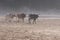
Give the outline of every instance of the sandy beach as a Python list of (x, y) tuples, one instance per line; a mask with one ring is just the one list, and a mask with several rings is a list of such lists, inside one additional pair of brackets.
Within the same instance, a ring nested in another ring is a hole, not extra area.
[[(6, 22), (6, 20), (4, 20), (5, 18), (4, 17), (0, 17), (0, 40), (47, 40), (48, 39), (48, 40), (59, 40), (60, 39), (60, 19), (37, 19), (37, 23), (36, 24), (28, 24), (28, 22), (26, 18), (24, 23), (23, 23), (22, 22), (16, 23), (16, 22), (10, 22), (10, 23), (9, 22)], [(43, 35), (41, 36), (41, 35)], [(43, 37), (42, 37), (43, 36)]]

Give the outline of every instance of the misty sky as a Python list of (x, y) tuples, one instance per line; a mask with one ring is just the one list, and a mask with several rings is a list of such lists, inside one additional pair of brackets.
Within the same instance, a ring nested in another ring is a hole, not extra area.
[(32, 12), (30, 11), (36, 12), (36, 11), (41, 14), (54, 14), (52, 15), (56, 14), (54, 15), (60, 15), (60, 0), (0, 0), (0, 14), (5, 14), (7, 12), (16, 11), (20, 11), (24, 10), (26, 12), (30, 12), (28, 11)]

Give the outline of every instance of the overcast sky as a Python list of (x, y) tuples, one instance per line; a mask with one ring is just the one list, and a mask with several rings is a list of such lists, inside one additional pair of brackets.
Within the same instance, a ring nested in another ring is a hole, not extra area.
[[(15, 11), (18, 10), (22, 9), (21, 10), (23, 9), (24, 11), (24, 7), (28, 12), (28, 9), (38, 11), (40, 11), (40, 14), (52, 14), (53, 13), (54, 14), (58, 14), (59, 16), (60, 12), (60, 0), (0, 0), (0, 14), (3, 13), (4, 15), (4, 11), (5, 12), (13, 10)], [(3, 12), (2, 13), (2, 11), (3, 11)], [(51, 12), (52, 13), (50, 13), (50, 12)]]

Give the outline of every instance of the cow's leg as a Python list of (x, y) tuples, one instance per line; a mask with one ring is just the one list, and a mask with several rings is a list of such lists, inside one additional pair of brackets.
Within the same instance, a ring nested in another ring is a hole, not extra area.
[(7, 21), (10, 22), (11, 22), (11, 20)]
[(9, 18), (8, 22), (10, 22), (11, 23), (13, 19), (14, 18)]
[(30, 17), (28, 21), (29, 21), (30, 24), (31, 22), (31, 18)]
[(18, 19), (16, 16), (16, 21), (15, 21), (17, 24)]
[(19, 22), (19, 17), (17, 15), (17, 22)]
[(24, 18), (22, 18), (22, 22), (24, 22)]
[(36, 24), (36, 19), (34, 23)]
[(36, 19), (33, 19), (33, 24), (36, 24)]
[(6, 16), (5, 21), (8, 22), (9, 18), (7, 17)]

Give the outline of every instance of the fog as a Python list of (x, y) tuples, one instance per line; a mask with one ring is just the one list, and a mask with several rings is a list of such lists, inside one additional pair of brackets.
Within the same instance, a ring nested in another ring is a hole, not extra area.
[(27, 14), (32, 14), (30, 13), (38, 14), (42, 16), (42, 15), (47, 16), (59, 16), (60, 14), (60, 0), (0, 0), (0, 15), (6, 15), (7, 13), (14, 12), (18, 13), (23, 12)]

